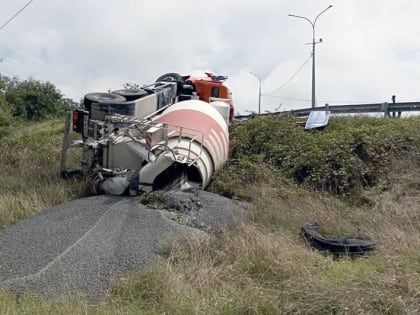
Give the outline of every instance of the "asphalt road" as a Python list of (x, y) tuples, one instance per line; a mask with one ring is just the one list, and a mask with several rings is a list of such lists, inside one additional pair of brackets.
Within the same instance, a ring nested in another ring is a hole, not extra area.
[[(46, 210), (0, 232), (0, 287), (13, 292), (30, 292), (51, 297), (62, 295), (82, 294), (92, 298), (100, 298), (106, 295), (113, 283), (122, 277), (125, 273), (149, 266), (157, 259), (162, 240), (174, 237), (199, 237), (205, 235), (209, 229), (232, 222), (243, 213), (245, 204), (202, 191), (195, 194), (172, 194), (170, 199), (176, 201), (162, 207), (166, 210), (150, 209), (140, 204), (138, 198), (107, 196), (96, 196), (72, 201)], [(184, 224), (178, 220), (171, 220), (168, 214), (179, 211), (185, 216), (192, 215), (194, 224)], [(180, 208), (179, 204), (188, 205)], [(189, 207), (192, 203), (197, 206)]]

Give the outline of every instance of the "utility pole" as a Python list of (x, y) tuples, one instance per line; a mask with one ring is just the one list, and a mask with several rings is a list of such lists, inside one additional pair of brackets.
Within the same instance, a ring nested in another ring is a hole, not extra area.
[(259, 95), (258, 102), (258, 115), (260, 115), (261, 111), (261, 78), (259, 76), (252, 72), (250, 72), (250, 74), (256, 77), (259, 81), (259, 90), (258, 97)]
[(312, 91), (312, 95), (311, 102), (312, 108), (315, 108), (316, 103), (315, 86), (315, 45), (322, 42), (321, 38), (317, 43), (315, 40), (315, 26), (316, 22), (319, 17), (319, 16), (332, 7), (332, 5), (329, 5), (328, 7), (319, 13), (316, 17), (313, 22), (307, 18), (303, 16), (301, 16), (290, 14), (287, 16), (299, 18), (303, 19), (307, 21), (311, 24), (313, 33), (312, 40)]

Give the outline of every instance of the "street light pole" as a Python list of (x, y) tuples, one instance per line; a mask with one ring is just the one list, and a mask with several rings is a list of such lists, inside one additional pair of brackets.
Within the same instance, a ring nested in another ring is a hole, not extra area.
[(250, 72), (250, 74), (256, 77), (259, 81), (259, 92), (258, 109), (258, 115), (260, 115), (261, 111), (261, 78), (259, 76), (252, 72)]
[(332, 5), (329, 5), (328, 7), (319, 13), (316, 17), (313, 22), (307, 18), (303, 16), (301, 16), (290, 14), (287, 16), (299, 18), (303, 19), (307, 21), (311, 24), (313, 33), (312, 40), (312, 95), (311, 102), (312, 108), (315, 108), (316, 99), (315, 90), (315, 45), (322, 42), (321, 38), (320, 41), (316, 42), (315, 39), (315, 25), (317, 20), (320, 16), (322, 14), (326, 11), (332, 7)]

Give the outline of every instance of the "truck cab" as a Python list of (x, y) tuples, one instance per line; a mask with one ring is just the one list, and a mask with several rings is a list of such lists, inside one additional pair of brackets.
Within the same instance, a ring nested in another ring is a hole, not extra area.
[(178, 101), (186, 100), (196, 98), (208, 103), (215, 101), (222, 101), (229, 104), (230, 109), (229, 116), (229, 123), (232, 124), (234, 117), (234, 108), (231, 91), (227, 86), (223, 84), (227, 77), (213, 74), (214, 73), (205, 73), (207, 77), (197, 77), (188, 75), (186, 76), (182, 76), (176, 73), (167, 73), (158, 78), (157, 82), (178, 82)]

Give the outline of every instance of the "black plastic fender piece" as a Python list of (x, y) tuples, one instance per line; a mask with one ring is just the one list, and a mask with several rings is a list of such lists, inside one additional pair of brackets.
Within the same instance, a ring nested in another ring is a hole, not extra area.
[(315, 222), (306, 222), (302, 228), (300, 233), (310, 246), (321, 251), (328, 251), (336, 257), (340, 257), (345, 256), (355, 257), (360, 256), (366, 253), (375, 249), (375, 243), (365, 240), (349, 238), (336, 238), (328, 239), (323, 236), (318, 232), (319, 224)]

